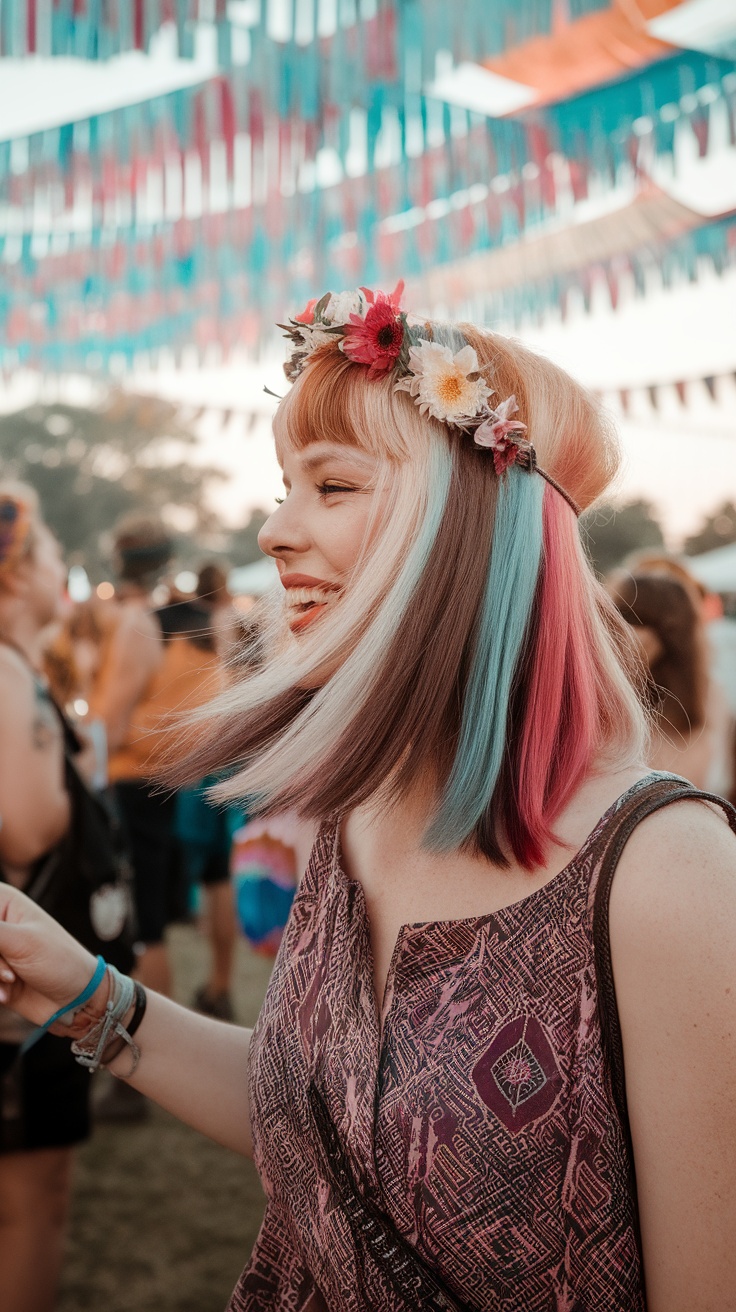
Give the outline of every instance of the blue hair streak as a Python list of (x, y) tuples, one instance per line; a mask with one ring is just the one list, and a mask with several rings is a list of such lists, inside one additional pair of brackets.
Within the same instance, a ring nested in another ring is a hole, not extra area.
[(490, 561), (475, 649), (466, 688), (458, 746), (440, 807), (426, 835), (429, 847), (442, 851), (455, 850), (468, 841), (491, 800), (505, 752), (509, 698), (533, 603), (542, 554), (542, 518), (543, 480), (513, 466), (500, 478)]

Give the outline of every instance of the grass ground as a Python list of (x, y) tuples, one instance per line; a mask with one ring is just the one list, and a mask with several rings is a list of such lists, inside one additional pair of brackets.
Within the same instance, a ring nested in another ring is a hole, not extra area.
[[(148, 1121), (132, 1125), (99, 1125), (78, 1158), (68, 1250), (57, 1312), (222, 1312), (255, 1239), (263, 1211), (263, 1194), (252, 1164), (203, 1138), (156, 1108)], [(194, 929), (179, 926), (170, 933), (178, 999), (187, 1002), (206, 972), (203, 942)], [(266, 987), (270, 964), (241, 947), (237, 958), (235, 998), (239, 1022), (253, 1024)]]

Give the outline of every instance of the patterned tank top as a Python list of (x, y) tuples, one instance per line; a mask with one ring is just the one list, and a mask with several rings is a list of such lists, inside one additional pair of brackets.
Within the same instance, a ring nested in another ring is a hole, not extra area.
[[(291, 912), (250, 1049), (249, 1088), (256, 1163), (268, 1198), (260, 1235), (230, 1304), (230, 1312), (397, 1312), (430, 1306), (503, 1312), (643, 1312), (645, 1305), (633, 1172), (607, 930), (608, 895), (596, 898), (609, 853), (625, 827), (623, 817), (693, 793), (682, 780), (659, 774), (642, 779), (610, 808), (568, 867), (523, 900), (479, 918), (405, 925), (400, 931), (389, 972), (381, 1024), (375, 1001), (369, 928), (363, 890), (339, 866), (336, 825), (322, 828)], [(386, 1271), (397, 1264), (422, 1269), (443, 1292), (435, 1300), (408, 1296)], [(315, 1116), (315, 1093), (334, 1135), (327, 1143)], [(361, 1201), (345, 1206), (346, 1179)]]

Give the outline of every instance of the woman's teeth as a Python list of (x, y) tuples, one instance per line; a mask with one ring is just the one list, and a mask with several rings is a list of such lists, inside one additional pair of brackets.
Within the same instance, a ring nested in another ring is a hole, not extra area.
[(316, 587), (295, 587), (288, 590), (286, 604), (289, 609), (305, 611), (313, 606), (326, 604), (335, 598), (335, 591), (331, 589), (324, 589)]

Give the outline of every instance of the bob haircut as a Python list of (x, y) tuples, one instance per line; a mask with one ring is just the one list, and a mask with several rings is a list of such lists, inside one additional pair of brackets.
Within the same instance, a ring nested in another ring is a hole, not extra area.
[[(247, 797), (262, 814), (291, 808), (318, 820), (336, 817), (372, 797), (387, 805), (416, 787), (426, 788), (431, 814), (425, 842), (438, 851), (470, 847), (503, 867), (512, 855), (525, 869), (541, 866), (558, 817), (586, 774), (604, 759), (620, 764), (641, 760), (645, 736), (644, 716), (623, 667), (627, 645), (624, 626), (584, 557), (574, 513), (563, 497), (538, 476), (514, 466), (498, 479), (488, 452), (419, 410), (407, 393), (396, 393), (390, 376), (373, 380), (331, 344), (316, 350), (278, 409), (273, 427), (278, 451), (322, 441), (351, 445), (378, 457), (381, 522), (371, 525), (354, 571), (326, 624), (316, 623), (294, 643), (278, 599), (267, 646), (275, 653), (253, 677), (235, 684), (196, 716), (200, 734), (194, 742), (190, 727), (182, 757), (165, 771), (172, 785), (228, 766), (232, 776), (214, 791), (219, 798)], [(540, 462), (584, 509), (602, 494), (618, 467), (617, 443), (594, 399), (559, 368), (509, 339), (472, 327), (431, 324), (432, 338), (456, 350), (470, 343), (499, 400), (514, 392)]]

